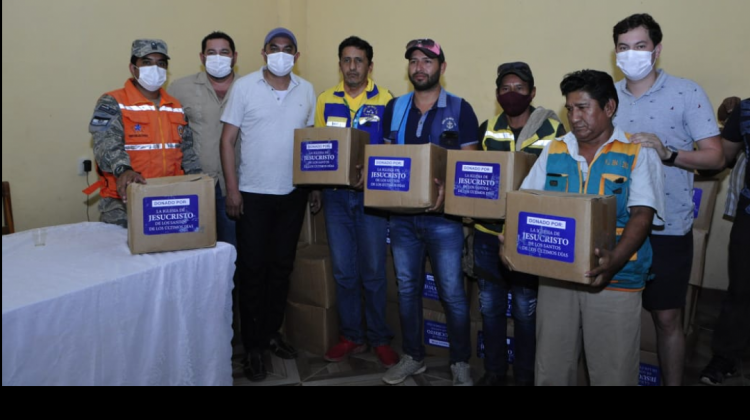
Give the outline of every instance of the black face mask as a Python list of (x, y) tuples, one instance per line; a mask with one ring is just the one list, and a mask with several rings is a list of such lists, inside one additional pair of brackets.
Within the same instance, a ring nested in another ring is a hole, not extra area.
[(528, 109), (532, 101), (531, 95), (525, 95), (515, 92), (509, 92), (498, 96), (498, 101), (507, 115), (514, 117), (521, 115)]

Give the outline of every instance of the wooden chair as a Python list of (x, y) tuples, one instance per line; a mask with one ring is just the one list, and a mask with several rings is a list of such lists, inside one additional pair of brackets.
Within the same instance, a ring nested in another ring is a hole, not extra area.
[(8, 182), (2, 182), (2, 196), (3, 218), (2, 235), (11, 234), (15, 232), (13, 218), (10, 189)]

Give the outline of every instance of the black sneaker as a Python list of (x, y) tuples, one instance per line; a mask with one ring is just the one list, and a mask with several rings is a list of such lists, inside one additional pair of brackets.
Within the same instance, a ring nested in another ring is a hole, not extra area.
[(722, 385), (725, 379), (735, 376), (738, 372), (735, 363), (730, 360), (720, 356), (714, 356), (710, 362), (700, 375), (700, 379), (702, 383), (713, 386), (718, 386)]
[(500, 387), (506, 385), (506, 377), (498, 375), (493, 373), (487, 372), (477, 383), (475, 386), (478, 387)]
[(267, 373), (266, 368), (264, 362), (260, 353), (253, 353), (246, 358), (243, 362), (243, 372), (246, 378), (252, 382), (260, 382), (264, 381), (267, 377)]
[(279, 336), (271, 339), (269, 348), (272, 353), (278, 357), (285, 360), (295, 360), (298, 356), (298, 351), (288, 343)]

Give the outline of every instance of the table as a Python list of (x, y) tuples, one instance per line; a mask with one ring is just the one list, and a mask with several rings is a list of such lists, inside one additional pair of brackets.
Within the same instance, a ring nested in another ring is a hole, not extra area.
[(232, 296), (235, 250), (231, 245), (219, 242), (215, 248), (132, 256), (127, 245), (127, 229), (101, 223), (84, 223), (46, 228), (46, 246), (34, 247), (32, 230), (2, 237), (2, 385), (232, 385)]

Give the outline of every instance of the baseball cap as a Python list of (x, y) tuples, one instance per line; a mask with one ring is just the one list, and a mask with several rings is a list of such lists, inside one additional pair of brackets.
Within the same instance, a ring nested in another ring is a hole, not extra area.
[(504, 77), (510, 74), (513, 74), (517, 76), (523, 81), (528, 83), (530, 89), (535, 87), (534, 82), (534, 78), (529, 65), (523, 62), (514, 62), (510, 63), (504, 63), (499, 66), (497, 72), (498, 76), (496, 82), (498, 88), (500, 87)]
[(426, 39), (418, 39), (410, 41), (406, 47), (405, 59), (410, 59), (413, 52), (419, 50), (429, 57), (434, 59), (436, 58), (444, 62), (445, 60), (445, 56), (444, 52), (439, 44), (433, 40), (425, 38)]
[(166, 42), (159, 39), (137, 39), (132, 43), (131, 56), (141, 58), (154, 53), (159, 53), (164, 55), (168, 59), (170, 59)]
[(279, 27), (270, 31), (266, 37), (264, 44), (264, 48), (270, 43), (272, 39), (276, 38), (281, 36), (290, 39), (295, 47), (298, 48), (296, 38), (294, 34), (289, 30), (283, 27)]

